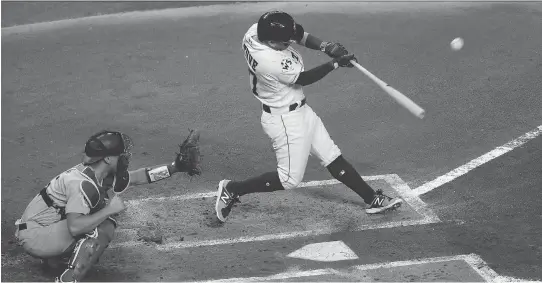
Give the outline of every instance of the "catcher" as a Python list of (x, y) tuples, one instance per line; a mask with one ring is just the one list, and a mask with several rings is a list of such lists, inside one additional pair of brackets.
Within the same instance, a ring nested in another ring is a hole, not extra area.
[[(61, 173), (50, 181), (28, 205), (21, 218), (16, 221), (16, 238), (25, 251), (32, 256), (43, 260), (44, 264), (48, 267), (65, 269), (55, 281), (60, 282), (76, 282), (81, 281), (112, 240), (117, 223), (113, 216), (124, 210), (125, 206), (119, 194), (130, 186), (153, 183), (169, 177), (178, 172), (185, 172), (190, 176), (202, 174), (199, 165), (199, 133), (192, 130), (180, 146), (180, 151), (171, 164), (142, 168), (132, 171), (128, 170), (133, 144), (130, 137), (120, 132), (106, 130), (92, 135), (86, 143), (81, 163)], [(108, 202), (107, 192), (112, 188), (115, 195)]]

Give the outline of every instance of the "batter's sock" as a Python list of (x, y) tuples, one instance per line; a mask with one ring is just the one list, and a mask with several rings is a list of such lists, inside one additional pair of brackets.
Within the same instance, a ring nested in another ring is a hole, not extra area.
[(326, 167), (332, 176), (344, 184), (355, 192), (361, 197), (362, 197), (365, 203), (370, 204), (374, 200), (375, 192), (362, 178), (349, 162), (344, 159), (342, 155), (341, 155)]
[(265, 173), (257, 177), (252, 178), (242, 181), (230, 181), (227, 185), (227, 189), (230, 193), (239, 195), (240, 196), (251, 193), (264, 192), (271, 192), (279, 190), (285, 190), (281, 183), (277, 171)]

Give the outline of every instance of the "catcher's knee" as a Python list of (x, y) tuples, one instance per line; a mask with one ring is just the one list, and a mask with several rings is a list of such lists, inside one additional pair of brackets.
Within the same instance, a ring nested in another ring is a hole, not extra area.
[(103, 238), (102, 241), (108, 243), (113, 240), (115, 231), (117, 225), (116, 220), (110, 217), (104, 221), (97, 227), (99, 238)]

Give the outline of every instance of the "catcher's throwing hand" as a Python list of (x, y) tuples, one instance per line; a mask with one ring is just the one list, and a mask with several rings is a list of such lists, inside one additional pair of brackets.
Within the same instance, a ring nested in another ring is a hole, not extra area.
[(196, 175), (201, 175), (200, 160), (199, 141), (200, 133), (196, 130), (190, 130), (188, 137), (179, 145), (179, 152), (176, 157), (174, 162), (174, 166), (181, 172), (187, 172), (187, 174), (191, 176)]
[(349, 61), (353, 60), (357, 63), (357, 59), (356, 59), (354, 54), (346, 54), (342, 56), (341, 56), (332, 60), (335, 62), (337, 62), (340, 67), (347, 67), (351, 68), (355, 66)]

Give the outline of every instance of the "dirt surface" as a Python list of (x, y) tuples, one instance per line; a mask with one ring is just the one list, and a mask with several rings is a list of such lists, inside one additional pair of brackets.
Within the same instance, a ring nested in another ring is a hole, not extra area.
[(10, 2), (6, 1), (2, 1), (1, 23), (2, 27), (6, 27), (44, 22), (54, 21), (101, 15), (138, 11), (156, 10), (173, 8), (210, 5), (232, 3), (227, 1), (145, 1), (121, 1), (117, 2), (113, 1), (96, 2), (88, 1), (64, 1), (60, 2), (56, 1), (16, 1)]
[[(121, 19), (95, 26), (82, 22), (49, 28), (55, 32), (2, 29), (2, 281), (51, 281), (51, 276), (39, 271), (37, 260), (29, 258), (13, 242), (13, 223), (21, 214), (27, 203), (51, 177), (79, 162), (82, 146), (89, 135), (105, 127), (127, 132), (135, 141), (133, 168), (171, 161), (177, 142), (193, 127), (201, 128), (204, 158), (204, 176), (192, 180), (180, 174), (161, 183), (137, 188), (126, 194), (126, 199), (210, 192), (222, 178), (243, 179), (276, 167), (271, 145), (259, 126), (260, 105), (250, 94), (246, 67), (239, 45), (241, 37), (263, 10), (242, 4), (229, 13), (227, 8), (191, 8), (162, 17), (124, 23)], [(441, 3), (430, 8), (425, 3), (391, 4), (297, 4), (289, 4), (298, 21), (320, 38), (339, 41), (357, 54), (362, 65), (427, 109), (426, 119), (420, 121), (401, 108), (356, 69), (341, 69), (305, 89), (309, 104), (320, 116), (349, 161), (364, 175), (398, 174), (412, 189), (445, 173), (542, 124), (540, 113), (542, 27), (540, 4)], [(540, 188), (540, 138), (422, 197), (443, 223), (362, 231), (352, 231), (291, 239), (186, 248), (163, 252), (154, 247), (108, 249), (88, 281), (179, 281), (266, 275), (283, 272), (293, 265), (303, 268), (328, 267), (323, 263), (293, 261), (284, 255), (308, 243), (340, 239), (361, 255), (355, 264), (373, 263), (476, 252), (501, 275), (542, 280), (540, 240)], [(259, 202), (243, 202), (231, 219), (241, 224), (246, 215), (246, 234), (271, 232), (257, 226), (257, 218), (282, 212), (271, 204), (280, 203), (283, 194), (264, 195)], [(286, 219), (304, 219), (319, 207), (324, 211), (333, 206), (307, 190), (292, 193), (307, 202), (283, 212)], [(189, 215), (211, 211), (212, 200), (199, 201), (168, 213), (189, 222)], [(304, 180), (324, 180), (332, 177), (311, 158)], [(319, 53), (300, 48), (308, 69), (329, 59)], [(240, 231), (218, 227), (200, 238), (218, 235), (238, 238)], [(464, 37), (466, 45), (460, 52), (452, 52), (448, 43), (457, 36)], [(200, 237), (180, 228), (163, 232), (170, 237)], [(280, 229), (294, 229), (297, 224), (284, 222)], [(332, 222), (336, 216), (329, 211), (323, 223)], [(328, 266), (340, 266), (353, 263), (337, 262)], [(339, 194), (337, 201), (351, 200)], [(209, 12), (213, 17), (194, 16)], [(400, 212), (388, 217), (401, 217)]]

